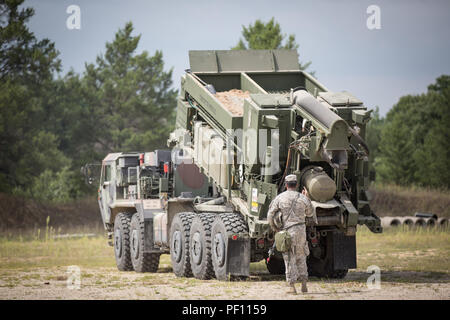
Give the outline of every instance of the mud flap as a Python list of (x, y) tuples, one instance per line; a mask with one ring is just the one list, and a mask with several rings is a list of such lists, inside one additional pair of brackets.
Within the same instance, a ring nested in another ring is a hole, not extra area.
[(144, 252), (151, 252), (158, 251), (154, 246), (154, 240), (153, 229), (154, 231), (153, 224), (153, 214), (151, 214), (151, 218), (149, 214), (145, 215), (144, 213)]
[(249, 276), (250, 262), (250, 238), (238, 238), (234, 240), (231, 238), (228, 239), (227, 254), (226, 262), (227, 264), (227, 275), (236, 276)]
[(135, 203), (136, 210), (139, 215), (140, 220), (144, 219), (144, 252), (160, 252), (159, 248), (156, 248), (154, 244), (154, 235), (153, 220), (154, 214), (157, 210), (148, 209), (144, 209), (142, 203)]
[(333, 237), (329, 243), (332, 245), (333, 268), (336, 270), (353, 269), (357, 267), (356, 262), (356, 236), (347, 236), (340, 232), (333, 232), (329, 235)]

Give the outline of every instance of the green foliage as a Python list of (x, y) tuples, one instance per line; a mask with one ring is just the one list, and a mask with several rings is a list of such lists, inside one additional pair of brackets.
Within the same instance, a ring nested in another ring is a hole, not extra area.
[(79, 192), (73, 183), (75, 173), (67, 166), (56, 172), (49, 170), (44, 171), (39, 177), (36, 177), (29, 192), (29, 195), (36, 199), (54, 201), (62, 202), (69, 201), (80, 196)]
[(382, 129), (379, 145), (379, 156), (375, 160), (375, 167), (380, 181), (403, 185), (416, 184), (425, 186), (450, 188), (450, 164), (448, 160), (450, 155), (450, 131), (448, 126), (450, 119), (450, 76), (443, 75), (436, 80), (436, 84), (430, 85), (426, 94), (414, 96), (409, 95), (402, 97), (399, 101), (389, 112), (386, 117), (385, 124)]
[(152, 56), (145, 51), (140, 54), (135, 54), (141, 36), (132, 36), (133, 26), (129, 22), (115, 34), (114, 42), (106, 43), (106, 54), (98, 56), (95, 64), (87, 64), (83, 74), (79, 75), (71, 71), (62, 78), (53, 78), (60, 70), (60, 61), (54, 44), (47, 39), (39, 40), (28, 29), (26, 24), (35, 11), (31, 8), (22, 8), (23, 0), (8, 0), (0, 3), (0, 149), (0, 192), (14, 193), (44, 200), (63, 201), (78, 197), (91, 190), (86, 186), (79, 168), (87, 162), (99, 162), (108, 152), (148, 150), (164, 146), (173, 122), (177, 91), (171, 89), (172, 69), (165, 73), (162, 52), (158, 51)]
[[(241, 38), (236, 46), (231, 49), (234, 50), (245, 50), (249, 49), (254, 50), (259, 50), (264, 49), (268, 50), (272, 49), (285, 49), (298, 50), (299, 46), (296, 42), (294, 34), (290, 34), (283, 45), (283, 40), (287, 37), (281, 33), (280, 25), (273, 18), (266, 23), (258, 19), (252, 24), (247, 27), (243, 26), (242, 35), (244, 39)], [(310, 61), (303, 64), (299, 62), (301, 70), (305, 70), (310, 66), (311, 62)], [(313, 75), (316, 72), (308, 72)]]
[(52, 130), (60, 137), (60, 148), (72, 161), (72, 171), (78, 173), (73, 176), (72, 182), (80, 192), (90, 192), (93, 190), (87, 186), (79, 172), (80, 167), (87, 163), (98, 162), (108, 153), (122, 151), (143, 151), (164, 148), (174, 120), (176, 101), (176, 91), (171, 89), (172, 83), (172, 71), (165, 72), (162, 54), (159, 50), (152, 56), (145, 51), (140, 54), (135, 53), (141, 36), (132, 36), (133, 28), (132, 23), (128, 23), (117, 32), (113, 42), (107, 43), (105, 54), (97, 56), (96, 63), (87, 64), (83, 74), (79, 75), (71, 71), (64, 78), (56, 80), (54, 87), (55, 96), (48, 116), (53, 126)]
[(97, 57), (96, 65), (88, 64), (81, 80), (81, 91), (89, 98), (86, 108), (92, 112), (94, 116), (91, 120), (92, 133), (97, 146), (96, 151), (104, 154), (113, 151), (125, 151), (148, 150), (164, 146), (170, 130), (170, 124), (174, 122), (174, 112), (176, 104), (176, 91), (170, 88), (172, 84), (171, 78), (172, 70), (165, 73), (162, 52), (156, 51), (155, 55), (151, 56), (145, 51), (140, 54), (135, 54), (140, 36), (132, 36), (133, 27), (131, 23), (127, 23), (124, 29), (119, 30), (112, 43), (106, 43), (106, 55)]
[(369, 158), (370, 170), (374, 173), (370, 176), (375, 176), (376, 174), (374, 167), (374, 163), (378, 157), (380, 152), (380, 147), (379, 143), (381, 136), (382, 129), (385, 121), (380, 115), (378, 105), (374, 111), (371, 119), (366, 128), (366, 135), (365, 140), (368, 146), (370, 151), (370, 156)]
[(39, 176), (45, 170), (59, 170), (60, 160), (64, 158), (63, 154), (58, 150), (58, 138), (46, 129), (46, 107), (54, 73), (58, 71), (60, 62), (57, 58), (57, 52), (54, 48), (54, 44), (46, 39), (38, 41), (33, 34), (27, 28), (25, 24), (33, 14), (33, 10), (29, 8), (18, 10), (23, 1), (11, 0), (0, 4), (0, 79), (0, 143), (2, 152), (0, 154), (0, 192), (9, 192), (13, 190), (25, 190), (30, 186), (35, 177)]
[(415, 177), (420, 184), (436, 187), (443, 187), (450, 188), (450, 101), (450, 76), (443, 75), (436, 80), (436, 84), (429, 86), (430, 106), (430, 124), (424, 138), (423, 147), (419, 149), (415, 155), (415, 161), (419, 164)]
[(18, 9), (25, 0), (9, 0), (0, 2), (0, 79), (10, 78), (19, 79), (24, 82), (34, 82), (39, 85), (43, 80), (47, 80), (51, 79), (55, 70), (59, 70), (61, 61), (57, 58), (58, 52), (55, 48), (53, 43), (46, 39), (39, 41), (35, 38), (34, 34), (28, 30), (26, 24), (35, 11), (31, 8)]
[(269, 22), (265, 23), (258, 19), (252, 26), (251, 24), (247, 27), (243, 26), (242, 34), (247, 44), (247, 46), (241, 38), (237, 46), (232, 49), (244, 50), (249, 49), (257, 50), (262, 49), (279, 49), (283, 48), (288, 49), (288, 44), (291, 46), (289, 49), (296, 49), (299, 47), (295, 43), (295, 36), (291, 34), (288, 43), (284, 46), (282, 46), (282, 42), (285, 36), (283, 36), (281, 32), (280, 25), (274, 21), (273, 17)]

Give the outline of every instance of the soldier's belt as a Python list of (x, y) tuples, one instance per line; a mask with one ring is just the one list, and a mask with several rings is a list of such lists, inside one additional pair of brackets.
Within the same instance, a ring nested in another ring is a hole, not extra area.
[(288, 227), (283, 229), (283, 230), (287, 230), (295, 226), (299, 225), (303, 225), (306, 223), (304, 222), (300, 222), (295, 224), (294, 224)]

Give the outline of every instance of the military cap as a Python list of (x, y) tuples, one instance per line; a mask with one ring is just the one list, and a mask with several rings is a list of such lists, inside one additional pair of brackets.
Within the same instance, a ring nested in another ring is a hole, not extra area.
[(285, 182), (297, 182), (297, 176), (293, 174), (289, 174), (291, 175), (287, 175), (285, 178)]

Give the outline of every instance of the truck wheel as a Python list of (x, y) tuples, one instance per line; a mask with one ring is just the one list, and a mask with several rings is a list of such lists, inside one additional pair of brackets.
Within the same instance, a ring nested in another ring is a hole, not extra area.
[(265, 260), (267, 269), (271, 275), (278, 275), (285, 274), (285, 265), (284, 260), (285, 259), (274, 256), (270, 257), (269, 261)]
[(228, 247), (228, 235), (248, 232), (248, 228), (246, 223), (240, 214), (234, 213), (222, 213), (217, 215), (211, 227), (212, 255), (212, 262), (217, 280), (227, 280), (228, 277), (227, 272), (227, 264), (226, 266)]
[(191, 223), (196, 213), (190, 212), (184, 212), (182, 213), (178, 213), (173, 219), (171, 224), (170, 233), (170, 253), (173, 271), (177, 277), (192, 277), (192, 272), (190, 263), (189, 252), (189, 239), (190, 233)]
[(120, 213), (115, 217), (114, 228), (114, 248), (116, 264), (119, 271), (133, 271), (133, 266), (131, 261), (130, 248), (130, 235), (131, 213)]
[(216, 214), (212, 213), (202, 213), (193, 218), (190, 230), (189, 245), (190, 251), (189, 255), (192, 272), (195, 278), (204, 280), (211, 279), (215, 276), (211, 258), (211, 225), (215, 218)]
[[(324, 237), (320, 237), (320, 250), (314, 255), (314, 250), (310, 250), (312, 254), (308, 256), (307, 262), (309, 275), (323, 278), (340, 279), (344, 278), (347, 275), (348, 271), (349, 262), (336, 268), (334, 261), (335, 260), (333, 246), (339, 246), (340, 250), (356, 250), (354, 243), (343, 243), (341, 232), (334, 231), (329, 233)], [(342, 254), (337, 258), (343, 259)], [(344, 244), (349, 246), (344, 248)]]
[(159, 264), (160, 254), (158, 253), (144, 253), (144, 222), (139, 220), (139, 214), (135, 213), (132, 217), (131, 221), (130, 236), (130, 250), (131, 260), (133, 267), (136, 272), (157, 272)]

